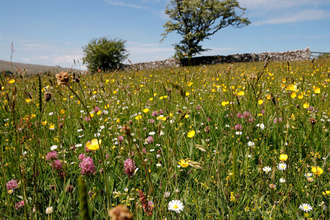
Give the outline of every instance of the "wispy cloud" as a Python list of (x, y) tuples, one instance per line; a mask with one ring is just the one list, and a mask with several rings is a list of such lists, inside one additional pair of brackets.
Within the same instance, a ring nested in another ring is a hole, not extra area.
[(290, 14), (288, 14), (284, 16), (273, 18), (268, 19), (259, 21), (252, 23), (252, 25), (274, 24), (293, 23), (297, 23), (302, 21), (315, 20), (319, 20), (327, 18), (330, 18), (329, 13), (323, 10), (304, 10), (306, 11), (301, 11), (296, 13)]
[(134, 8), (143, 9), (147, 9), (147, 7), (140, 5), (136, 4), (132, 4), (126, 3), (123, 1), (110, 0), (106, 0), (104, 1), (111, 5), (120, 6), (130, 7)]

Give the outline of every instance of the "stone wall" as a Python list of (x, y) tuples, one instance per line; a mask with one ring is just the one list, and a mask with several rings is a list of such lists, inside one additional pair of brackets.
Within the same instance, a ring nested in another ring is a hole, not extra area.
[(209, 56), (195, 57), (190, 59), (190, 62), (187, 58), (180, 61), (175, 59), (166, 60), (162, 61), (157, 61), (133, 64), (125, 66), (125, 68), (130, 69), (146, 70), (147, 69), (157, 69), (169, 67), (175, 67), (191, 65), (202, 65), (222, 63), (240, 62), (244, 62), (265, 61), (268, 56), (270, 61), (296, 61), (309, 60), (311, 52), (308, 47), (306, 49), (289, 51), (285, 52), (269, 52), (255, 53), (239, 54), (224, 56)]

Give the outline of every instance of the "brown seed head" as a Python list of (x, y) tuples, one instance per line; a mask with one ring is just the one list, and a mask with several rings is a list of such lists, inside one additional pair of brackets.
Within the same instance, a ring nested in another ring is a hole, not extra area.
[(316, 124), (317, 120), (315, 118), (311, 118), (309, 119), (311, 124), (314, 126)]
[(69, 74), (67, 72), (63, 72), (63, 70), (61, 73), (57, 74), (56, 75), (58, 85), (67, 85), (69, 82)]
[(46, 92), (44, 95), (44, 100), (47, 102), (51, 100), (52, 96), (53, 95), (49, 92)]
[(118, 205), (114, 208), (109, 211), (109, 214), (112, 219), (113, 220), (132, 220), (133, 218), (132, 214), (129, 211), (127, 207), (120, 204), (121, 205)]
[(131, 128), (127, 125), (125, 124), (123, 127), (123, 132), (128, 136), (132, 135), (131, 134)]
[(72, 185), (68, 185), (66, 188), (66, 190), (68, 193), (72, 193), (74, 188), (73, 187)]

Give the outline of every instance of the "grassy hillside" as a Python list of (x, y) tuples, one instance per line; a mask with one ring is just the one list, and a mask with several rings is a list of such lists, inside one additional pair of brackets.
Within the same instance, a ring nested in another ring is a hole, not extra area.
[[(33, 64), (28, 64), (22, 63), (14, 62), (13, 61), (12, 66), (14, 72), (18, 70), (17, 67), (23, 71), (24, 69), (25, 68), (29, 74), (37, 73), (41, 71), (42, 72), (53, 69), (57, 71), (65, 71), (70, 68), (64, 68), (66, 67), (61, 68), (54, 66), (48, 66)], [(2, 70), (10, 70), (11, 72), (11, 67), (10, 62), (2, 60), (0, 60), (0, 70), (2, 73)]]

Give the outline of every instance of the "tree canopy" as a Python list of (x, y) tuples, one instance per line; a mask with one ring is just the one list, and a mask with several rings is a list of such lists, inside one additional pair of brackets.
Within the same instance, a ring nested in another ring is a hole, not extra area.
[(97, 71), (99, 68), (103, 71), (113, 70), (112, 69), (117, 68), (117, 66), (121, 66), (123, 61), (129, 56), (125, 48), (124, 44), (126, 41), (118, 39), (112, 39), (105, 37), (100, 38), (96, 38), (92, 40), (83, 48), (83, 52), (85, 53), (85, 57), (82, 58), (84, 64), (87, 64), (89, 71)]
[[(199, 43), (205, 39), (209, 39), (209, 36), (213, 35), (221, 29), (229, 26), (233, 26), (239, 28), (250, 24), (251, 22), (243, 16), (246, 9), (239, 6), (239, 3), (235, 0), (222, 0), (224, 1), (216, 0), (172, 0), (166, 7), (165, 13), (169, 16), (170, 20), (163, 25), (165, 29), (162, 41), (170, 33), (174, 31), (183, 36), (183, 38), (180, 43), (174, 45), (176, 52), (175, 57), (180, 58), (188, 57), (190, 58), (195, 55), (208, 50), (203, 48)], [(241, 15), (237, 15), (238, 10), (242, 11)]]

